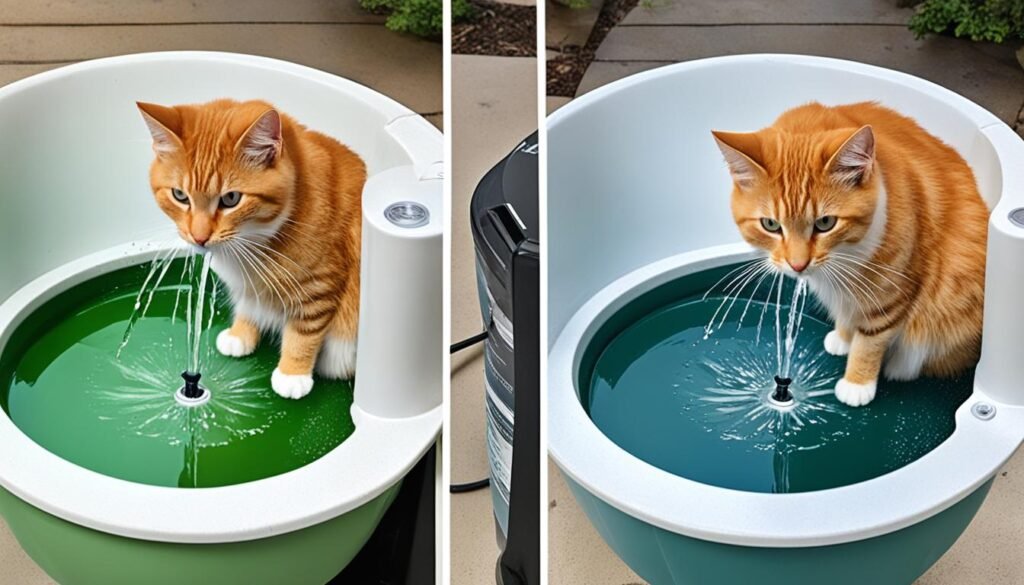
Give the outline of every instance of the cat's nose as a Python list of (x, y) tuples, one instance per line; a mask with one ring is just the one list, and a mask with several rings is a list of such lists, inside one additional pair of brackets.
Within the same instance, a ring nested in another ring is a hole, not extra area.
[(790, 259), (786, 259), (788, 263), (795, 272), (799, 273), (805, 270), (809, 264), (809, 260), (798, 261)]
[(209, 235), (205, 236), (198, 236), (193, 233), (193, 239), (196, 244), (200, 246), (204, 246), (209, 241), (210, 237)]

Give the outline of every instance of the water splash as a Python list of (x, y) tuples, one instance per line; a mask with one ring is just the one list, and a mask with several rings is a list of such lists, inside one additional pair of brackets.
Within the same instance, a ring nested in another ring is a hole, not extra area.
[(117, 369), (125, 381), (122, 385), (103, 387), (95, 392), (95, 405), (101, 419), (113, 412), (125, 422), (125, 427), (137, 436), (164, 440), (170, 446), (189, 444), (200, 449), (227, 445), (234, 439), (247, 437), (262, 433), (279, 417), (284, 415), (283, 405), (266, 389), (266, 381), (270, 374), (270, 366), (257, 367), (241, 361), (219, 361), (203, 373), (203, 384), (211, 393), (211, 400), (201, 405), (186, 408), (175, 401), (174, 395), (180, 384), (180, 361), (166, 351), (145, 351), (127, 363), (122, 360), (113, 360), (109, 366)]
[(798, 433), (809, 425), (827, 424), (833, 419), (846, 417), (849, 411), (833, 399), (833, 387), (842, 374), (841, 363), (820, 351), (816, 343), (806, 342), (797, 346), (795, 334), (791, 351), (795, 355), (790, 390), (794, 398), (790, 406), (782, 408), (772, 404), (769, 399), (775, 388), (773, 380), (777, 364), (774, 348), (761, 346), (747, 341), (736, 344), (735, 348), (712, 360), (708, 360), (689, 366), (700, 368), (709, 376), (710, 383), (689, 387), (697, 408), (691, 417), (709, 432), (717, 433), (724, 441), (746, 442), (752, 449), (782, 451), (815, 449), (822, 446), (822, 442), (804, 443), (795, 440)]

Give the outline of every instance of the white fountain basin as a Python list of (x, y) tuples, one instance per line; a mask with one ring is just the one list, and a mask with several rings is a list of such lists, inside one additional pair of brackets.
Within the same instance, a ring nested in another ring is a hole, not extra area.
[[(170, 104), (202, 102), (221, 97), (266, 99), (305, 124), (345, 142), (366, 160), (370, 176), (364, 191), (361, 327), (353, 417), (358, 427), (353, 435), (329, 454), (293, 472), (245, 484), (209, 489), (172, 489), (127, 482), (85, 470), (47, 451), (22, 434), (5, 414), (0, 414), (0, 486), (36, 508), (67, 521), (113, 535), (171, 543), (232, 543), (281, 535), (334, 519), (371, 501), (399, 482), (437, 438), (442, 422), (441, 239), (447, 219), (442, 199), (442, 135), (426, 120), (382, 94), (336, 76), (278, 60), (224, 53), (176, 52), (122, 56), (64, 67), (0, 88), (0, 188), (3, 192), (0, 221), (0, 349), (23, 318), (48, 298), (90, 277), (151, 258), (153, 250), (176, 236), (172, 225), (152, 201), (148, 181), (152, 142), (135, 106), (136, 101)], [(411, 229), (395, 228), (382, 214), (388, 204), (409, 200), (427, 208), (431, 221)]]

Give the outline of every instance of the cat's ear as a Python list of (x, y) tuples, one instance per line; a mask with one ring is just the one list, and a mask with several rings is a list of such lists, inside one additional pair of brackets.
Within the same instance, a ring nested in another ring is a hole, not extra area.
[(181, 127), (181, 115), (175, 108), (141, 102), (135, 102), (151, 134), (153, 141), (153, 148), (158, 156), (175, 152), (181, 148), (182, 144), (179, 134)]
[(742, 188), (750, 187), (758, 177), (766, 176), (767, 172), (760, 163), (761, 157), (761, 143), (759, 137), (754, 133), (739, 133), (711, 131), (729, 167), (732, 176), (737, 185)]
[(237, 150), (244, 161), (258, 166), (267, 167), (273, 166), (280, 155), (283, 146), (282, 135), (282, 124), (280, 115), (275, 109), (270, 109), (262, 114), (246, 131), (239, 140)]
[(852, 187), (863, 185), (870, 177), (874, 166), (875, 156), (875, 139), (871, 126), (865, 125), (848, 137), (831, 157), (826, 167), (833, 180), (838, 183)]

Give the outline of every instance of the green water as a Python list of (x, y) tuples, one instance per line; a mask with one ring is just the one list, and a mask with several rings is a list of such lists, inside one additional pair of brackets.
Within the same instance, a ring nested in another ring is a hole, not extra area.
[(213, 487), (242, 483), (281, 474), (315, 461), (341, 444), (355, 429), (349, 412), (353, 397), (352, 382), (317, 379), (313, 393), (301, 400), (280, 399), (270, 387), (270, 378), (280, 350), (274, 340), (265, 339), (255, 353), (242, 359), (221, 356), (214, 347), (215, 335), (229, 325), (230, 313), (223, 290), (211, 317), (208, 306), (200, 342), (201, 384), (211, 392), (210, 402), (196, 407), (180, 406), (173, 395), (182, 384), (181, 373), (191, 359), (184, 316), (190, 286), (177, 280), (183, 269), (182, 260), (175, 260), (163, 285), (156, 289), (145, 317), (137, 320), (119, 359), (116, 355), (150, 264), (132, 267), (98, 277), (62, 293), (31, 314), (15, 332), (0, 359), (0, 406), (24, 433), (52, 453), (88, 469), (125, 480), (166, 487)]
[[(607, 320), (584, 353), (580, 384), (582, 401), (594, 423), (614, 442), (637, 457), (670, 473), (715, 486), (754, 492), (783, 493), (814, 491), (848, 485), (883, 475), (919, 459), (949, 437), (955, 428), (954, 413), (972, 392), (973, 371), (954, 379), (921, 379), (908, 383), (880, 381), (876, 400), (861, 408), (850, 408), (834, 398), (833, 389), (845, 366), (845, 359), (825, 354), (822, 341), (831, 327), (808, 303), (800, 323), (791, 365), (793, 408), (784, 412), (767, 404), (779, 368), (776, 348), (774, 296), (740, 297), (740, 309), (752, 300), (741, 325), (741, 310), (732, 310), (722, 326), (708, 337), (705, 329), (723, 298), (700, 296), (730, 267), (681, 278), (637, 299)], [(757, 331), (762, 310), (765, 316), (759, 341)], [(781, 297), (785, 303), (793, 291), (789, 285)], [(783, 307), (782, 328), (789, 305)]]

